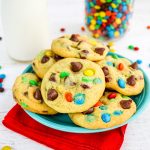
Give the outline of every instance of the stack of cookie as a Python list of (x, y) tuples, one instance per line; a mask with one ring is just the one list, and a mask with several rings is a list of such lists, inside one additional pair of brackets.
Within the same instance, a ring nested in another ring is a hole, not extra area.
[(136, 103), (128, 96), (137, 95), (144, 89), (144, 82), (143, 73), (138, 68), (137, 63), (132, 63), (128, 60), (124, 58), (119, 58), (116, 54), (106, 55), (109, 51), (108, 47), (100, 43), (95, 40), (85, 36), (81, 36), (77, 34), (66, 35), (56, 39), (52, 42), (51, 50), (45, 50), (36, 56), (32, 63), (32, 67), (35, 73), (27, 73), (18, 77), (15, 82), (13, 88), (13, 96), (17, 103), (25, 109), (39, 114), (52, 115), (59, 113), (67, 113), (74, 123), (82, 127), (91, 129), (108, 128), (121, 124), (129, 119), (136, 111)]

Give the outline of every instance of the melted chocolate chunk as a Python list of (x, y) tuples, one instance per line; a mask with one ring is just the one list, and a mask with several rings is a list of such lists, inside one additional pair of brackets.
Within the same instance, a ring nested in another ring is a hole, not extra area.
[(130, 109), (132, 101), (131, 99), (129, 100), (122, 100), (121, 99), (120, 104), (123, 109)]
[(41, 93), (40, 88), (37, 88), (34, 94), (34, 98), (38, 100), (43, 100)]
[(89, 89), (90, 87), (89, 86), (85, 84), (81, 84), (80, 86), (84, 89)]
[(56, 99), (58, 96), (58, 92), (54, 89), (49, 89), (47, 93), (47, 99), (52, 101)]
[(77, 34), (72, 34), (70, 38), (70, 40), (75, 42), (79, 42), (79, 38), (78, 40), (79, 35)]
[(94, 107), (90, 108), (86, 111), (82, 112), (85, 116), (85, 114), (90, 114), (94, 112), (94, 108), (92, 108)]
[(49, 79), (50, 81), (55, 82), (56, 82), (56, 77), (55, 79), (56, 73), (52, 73)]
[(28, 91), (24, 92), (24, 96), (28, 96), (28, 92), (26, 92)]
[(58, 55), (54, 54), (53, 59), (54, 57), (55, 61), (59, 61), (60, 60), (64, 58)]
[(95, 52), (101, 55), (103, 55), (103, 54), (105, 50), (105, 48), (95, 48)]
[(71, 69), (73, 72), (77, 72), (81, 70), (83, 66), (80, 62), (71, 62)]
[(108, 67), (104, 66), (102, 69), (104, 73), (105, 76), (109, 75), (109, 72)]
[(109, 82), (113, 79), (110, 77), (105, 77), (105, 81), (108, 82)]
[(137, 62), (135, 62), (129, 66), (132, 67), (134, 69), (138, 69), (138, 65)]
[(44, 63), (48, 62), (50, 58), (47, 56), (43, 56), (41, 62), (42, 63)]
[(127, 84), (131, 86), (134, 86), (136, 84), (136, 80), (134, 75), (132, 75), (128, 78), (127, 79)]

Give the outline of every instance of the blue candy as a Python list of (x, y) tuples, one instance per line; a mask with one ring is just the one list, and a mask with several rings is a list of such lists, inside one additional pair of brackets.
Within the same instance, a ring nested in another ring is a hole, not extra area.
[(3, 79), (7, 76), (4, 74), (0, 74), (0, 78)]
[(78, 105), (82, 105), (85, 101), (85, 94), (80, 93), (76, 93), (78, 94), (75, 94), (74, 99), (74, 103)]
[(125, 29), (121, 28), (120, 27), (119, 32), (122, 36), (124, 34), (124, 30)]
[(100, 20), (98, 20), (96, 21), (98, 25), (101, 25), (102, 23), (102, 21)]
[(125, 88), (126, 86), (126, 84), (124, 80), (120, 78), (119, 80), (118, 78), (118, 84), (120, 88)]
[(105, 62), (108, 64), (106, 65), (113, 66), (113, 63), (109, 61)]
[(101, 115), (101, 120), (102, 118), (103, 122), (107, 123), (110, 122), (111, 118), (111, 117), (109, 113), (105, 113)]
[(125, 5), (123, 5), (122, 8), (122, 12), (123, 12), (127, 11), (128, 7)]
[(121, 18), (122, 17), (122, 13), (118, 13), (117, 16), (117, 18)]
[(93, 81), (94, 84), (101, 84), (102, 82), (103, 81), (99, 78), (95, 78)]
[(139, 64), (142, 64), (142, 60), (138, 59), (136, 62)]
[(119, 115), (123, 114), (123, 111), (119, 110), (117, 110), (113, 112), (113, 115), (117, 116), (121, 116)]
[(114, 31), (110, 31), (107, 33), (109, 38), (113, 38), (114, 36)]
[(3, 87), (2, 83), (0, 83), (0, 88)]

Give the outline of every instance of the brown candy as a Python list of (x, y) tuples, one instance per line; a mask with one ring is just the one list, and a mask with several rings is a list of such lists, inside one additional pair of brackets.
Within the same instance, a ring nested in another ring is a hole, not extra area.
[(95, 52), (101, 55), (103, 55), (103, 53), (105, 50), (105, 48), (95, 48)]
[(122, 100), (121, 99), (120, 104), (123, 109), (130, 109), (132, 101), (131, 99), (129, 100)]
[(138, 69), (138, 65), (137, 62), (135, 62), (129, 66), (132, 67), (134, 69)]
[(42, 63), (47, 63), (45, 62), (49, 61), (50, 58), (47, 56), (43, 56), (41, 62)]
[(49, 79), (50, 81), (55, 82), (56, 82), (56, 78), (55, 77), (56, 73), (52, 73)]
[(83, 66), (80, 62), (71, 62), (71, 69), (73, 72), (77, 72), (81, 70)]
[(92, 108), (94, 107), (90, 108), (86, 111), (82, 112), (84, 114), (92, 114), (90, 113), (94, 112), (94, 108)]
[(109, 82), (113, 79), (111, 77), (105, 77), (105, 82)]
[(62, 59), (64, 57), (62, 57), (58, 55), (54, 54), (53, 59), (54, 57), (55, 61), (58, 61)]
[(38, 100), (42, 100), (43, 99), (41, 93), (40, 88), (37, 88), (34, 94), (34, 98)]
[(70, 40), (75, 42), (79, 42), (79, 38), (78, 40), (79, 35), (77, 34), (72, 34), (70, 38)]
[(85, 84), (81, 84), (80, 86), (84, 89), (89, 89), (90, 87), (89, 86)]
[(54, 89), (49, 89), (47, 93), (47, 99), (52, 101), (56, 99), (58, 96), (58, 94), (56, 90)]
[(127, 79), (127, 84), (131, 86), (134, 86), (136, 84), (136, 80), (134, 75), (132, 75), (128, 78)]
[(107, 67), (105, 65), (102, 69), (103, 71), (105, 76), (109, 75), (109, 71)]

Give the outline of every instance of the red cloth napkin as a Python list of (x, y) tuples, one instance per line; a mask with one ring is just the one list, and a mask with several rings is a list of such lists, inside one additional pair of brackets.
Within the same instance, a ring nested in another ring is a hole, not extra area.
[(45, 126), (41, 124), (34, 120), (24, 112), (24, 111), (19, 105), (15, 105), (8, 113), (5, 117), (3, 121), (3, 124), (8, 128), (25, 136), (54, 149), (57, 150), (71, 150), (75, 149), (80, 150), (119, 150), (123, 142), (126, 128), (126, 126), (121, 127), (110, 131), (99, 133), (85, 134), (69, 133), (56, 130), (53, 129)]

